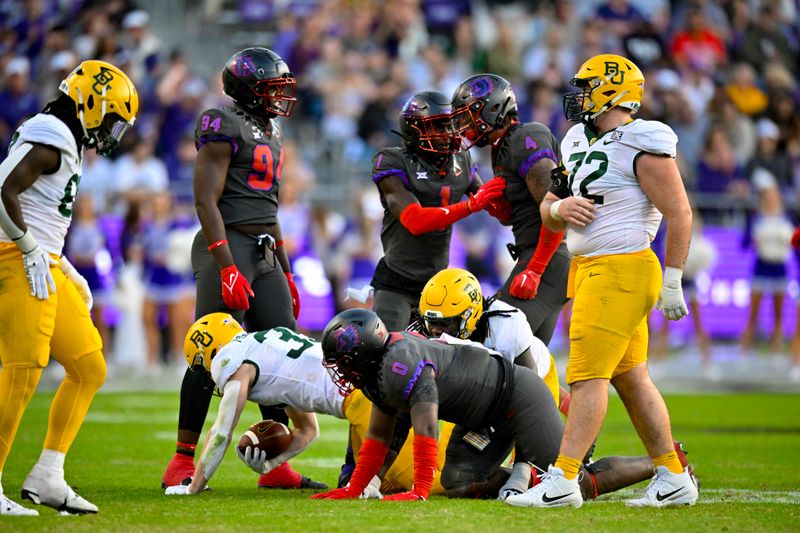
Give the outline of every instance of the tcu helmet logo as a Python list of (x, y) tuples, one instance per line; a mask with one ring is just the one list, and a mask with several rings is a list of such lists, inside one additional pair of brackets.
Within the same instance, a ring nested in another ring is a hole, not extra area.
[(345, 328), (340, 328), (334, 333), (336, 344), (336, 351), (340, 353), (348, 353), (353, 351), (360, 341), (358, 332), (356, 328), (352, 323)]
[(605, 75), (612, 84), (616, 84), (618, 85), (624, 83), (624, 72), (619, 69), (619, 63), (615, 62), (605, 62)]
[(104, 67), (100, 67), (100, 72), (92, 77), (96, 81), (92, 86), (93, 91), (97, 94), (102, 96), (103, 89), (114, 79), (114, 75), (110, 69)]
[(190, 340), (197, 346), (207, 347), (210, 346), (213, 341), (213, 337), (206, 332), (197, 330), (191, 334)]
[(470, 87), (470, 91), (473, 97), (482, 97), (488, 95), (493, 90), (494, 86), (493, 82), (491, 78), (485, 77), (479, 77), (471, 82)]

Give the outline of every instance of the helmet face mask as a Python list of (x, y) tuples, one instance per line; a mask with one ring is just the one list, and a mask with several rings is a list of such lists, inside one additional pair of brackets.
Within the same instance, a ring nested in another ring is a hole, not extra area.
[(456, 132), (460, 139), (462, 149), (467, 150), (473, 146), (483, 147), (488, 144), (488, 136), (494, 129), (482, 119), (482, 111), (485, 106), (485, 102), (477, 100), (470, 105), (462, 107), (457, 110), (453, 113), (453, 121)]
[(280, 116), (287, 117), (292, 114), (297, 102), (296, 93), (296, 81), (293, 75), (289, 74), (279, 78), (268, 80), (263, 80), (257, 83), (253, 89), (254, 94), (263, 99), (263, 108), (265, 113)]
[(451, 336), (460, 336), (459, 333), (464, 329), (465, 321), (461, 316), (445, 317), (435, 317), (421, 314), (427, 335), (438, 336), (441, 332)]
[(122, 137), (133, 124), (125, 121), (113, 112), (105, 116), (100, 126), (87, 131), (87, 135), (85, 145), (89, 148), (94, 148), (99, 155), (108, 156), (119, 147)]
[(445, 95), (433, 91), (416, 93), (407, 101), (402, 110), (399, 121), (400, 133), (407, 145), (416, 152), (444, 155), (450, 155), (460, 151), (460, 142), (453, 125), (450, 101)]

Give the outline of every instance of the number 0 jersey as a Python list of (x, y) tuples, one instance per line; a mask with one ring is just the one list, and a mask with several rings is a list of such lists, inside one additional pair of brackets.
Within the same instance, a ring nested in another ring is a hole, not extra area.
[(258, 373), (249, 393), (248, 399), (262, 405), (286, 405), (307, 412), (332, 415), (338, 418), (344, 418), (342, 407), (343, 400), (327, 369), (322, 366), (322, 346), (314, 340), (286, 328), (280, 327), (264, 331), (239, 335), (221, 349), (211, 363), (211, 377), (221, 391), (232, 375), (245, 363), (252, 364)]
[(233, 152), (222, 194), (217, 204), (225, 225), (246, 224), (273, 224), (277, 222), (278, 199), (283, 160), (280, 129), (276, 120), (262, 121), (240, 109), (232, 106), (222, 106), (203, 111), (198, 118), (195, 129), (195, 142), (197, 149), (210, 142), (227, 142), (232, 146)]
[(672, 157), (676, 157), (677, 137), (670, 127), (660, 122), (637, 119), (597, 137), (582, 124), (573, 126), (567, 133), (561, 144), (564, 164), (569, 175), (567, 185), (571, 195), (587, 197), (594, 200), (596, 209), (595, 218), (590, 224), (582, 228), (570, 225), (567, 234), (567, 243), (570, 253), (575, 256), (590, 256), (632, 253), (648, 248), (663, 217), (641, 189), (635, 169), (636, 160), (642, 154), (647, 153)]
[[(24, 221), (42, 249), (51, 254), (61, 255), (65, 237), (72, 218), (72, 206), (76, 196), (81, 175), (81, 165), (82, 149), (77, 146), (75, 138), (67, 125), (59, 119), (52, 115), (40, 113), (25, 121), (15, 132), (9, 151), (10, 156), (24, 143), (35, 143), (49, 146), (59, 151), (59, 168), (51, 174), (43, 174), (26, 190), (18, 196)], [(0, 228), (0, 241), (11, 242), (10, 238)]]

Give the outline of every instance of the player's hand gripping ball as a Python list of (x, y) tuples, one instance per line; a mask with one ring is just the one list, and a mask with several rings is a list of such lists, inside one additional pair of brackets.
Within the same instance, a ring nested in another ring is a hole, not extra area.
[(264, 420), (251, 426), (242, 436), (237, 447), (243, 455), (248, 447), (252, 447), (261, 452), (265, 453), (267, 459), (275, 458), (287, 449), (293, 439), (291, 430), (283, 424), (272, 420)]

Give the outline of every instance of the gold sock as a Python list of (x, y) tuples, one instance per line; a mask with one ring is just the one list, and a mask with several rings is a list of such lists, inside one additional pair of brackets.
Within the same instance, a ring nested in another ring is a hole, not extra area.
[(673, 474), (681, 474), (684, 470), (676, 452), (674, 451), (665, 454), (652, 459), (655, 467), (664, 466), (668, 468)]
[(554, 465), (554, 466), (562, 469), (566, 478), (567, 479), (571, 480), (576, 478), (582, 465), (582, 460), (559, 455)]

